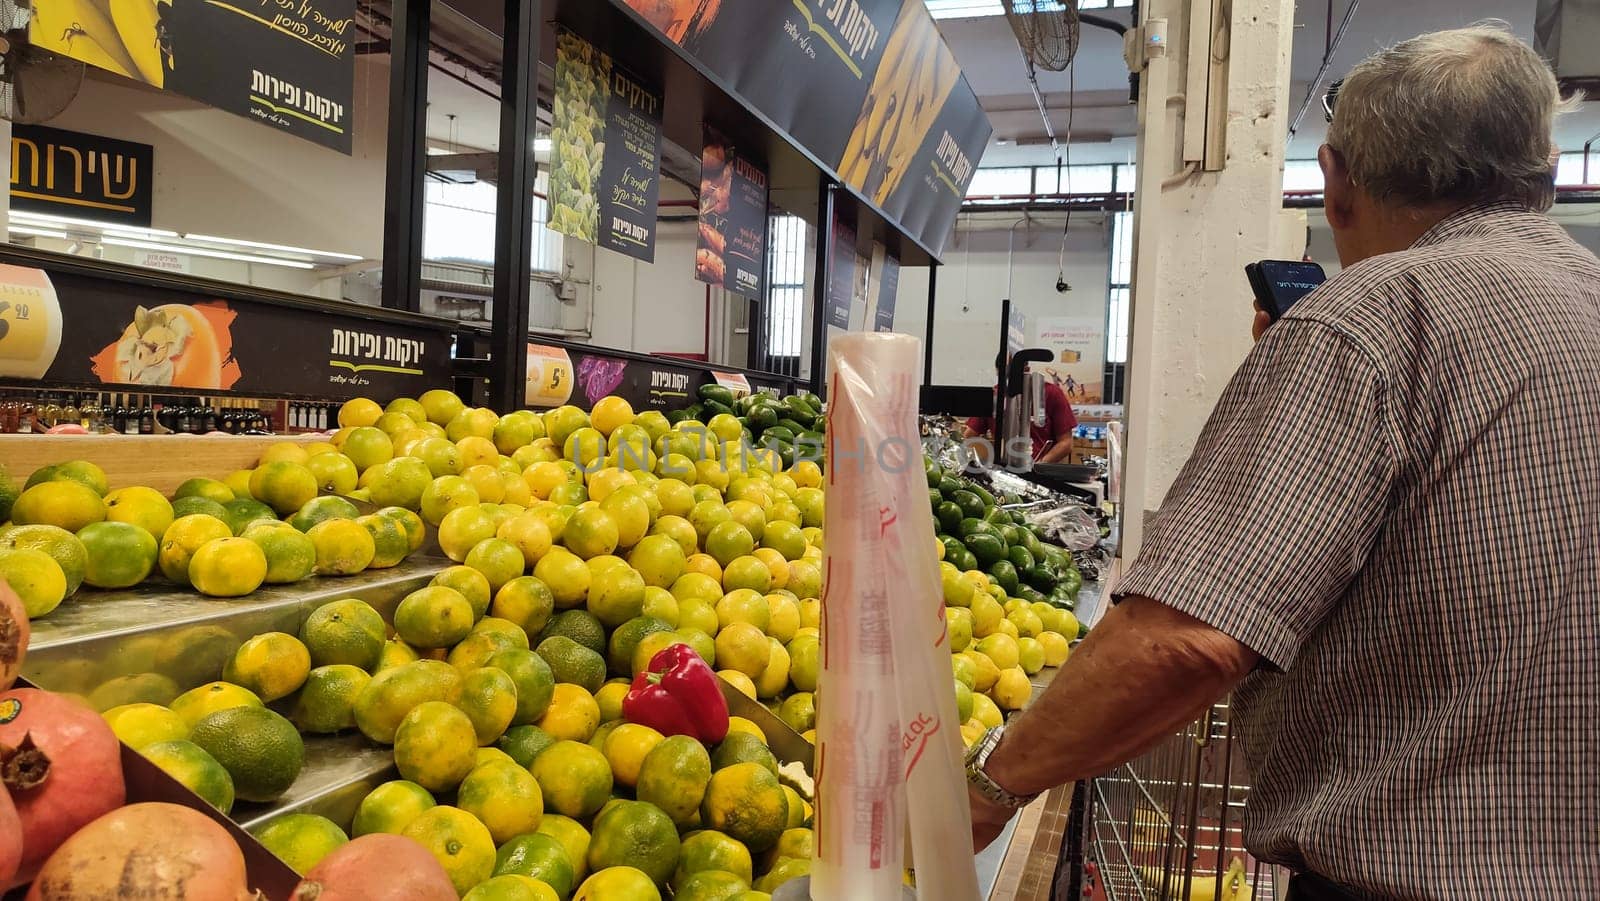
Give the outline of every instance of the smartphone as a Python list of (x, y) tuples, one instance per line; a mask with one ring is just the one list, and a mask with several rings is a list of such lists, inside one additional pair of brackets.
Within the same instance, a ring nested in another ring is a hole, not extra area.
[(1264, 260), (1246, 265), (1246, 274), (1257, 302), (1274, 322), (1283, 316), (1291, 306), (1326, 281), (1326, 276), (1321, 266), (1313, 262), (1272, 260)]

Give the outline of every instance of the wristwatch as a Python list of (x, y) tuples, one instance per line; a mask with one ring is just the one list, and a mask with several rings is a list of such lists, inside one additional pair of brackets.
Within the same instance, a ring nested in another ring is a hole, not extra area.
[(991, 753), (1000, 743), (1005, 729), (1003, 725), (991, 729), (967, 751), (965, 758), (965, 769), (968, 783), (986, 799), (999, 806), (1011, 809), (1019, 809), (1026, 806), (1042, 794), (1017, 795), (1008, 791), (993, 781), (986, 773), (984, 768)]

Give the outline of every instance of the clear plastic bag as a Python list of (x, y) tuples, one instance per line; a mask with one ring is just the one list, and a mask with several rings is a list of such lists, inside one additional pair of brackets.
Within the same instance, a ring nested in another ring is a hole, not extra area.
[(1044, 531), (1048, 540), (1071, 551), (1083, 551), (1094, 547), (1100, 542), (1101, 532), (1099, 522), (1082, 504), (1068, 503), (1055, 507), (1027, 512), (1026, 521)]
[(810, 897), (832, 901), (900, 899), (908, 832), (917, 872), (918, 897), (932, 901), (968, 901), (978, 896), (957, 710), (951, 681), (944, 606), (916, 417), (921, 341), (897, 334), (850, 334), (831, 341), (827, 439), (825, 576), (817, 733), (817, 838)]

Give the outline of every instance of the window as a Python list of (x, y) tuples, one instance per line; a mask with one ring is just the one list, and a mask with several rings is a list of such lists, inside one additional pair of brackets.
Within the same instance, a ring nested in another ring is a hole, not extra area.
[[(425, 261), (459, 262), (493, 266), (497, 186), (484, 182), (459, 183), (429, 182), (425, 186), (425, 208), (423, 254)], [(534, 271), (554, 272), (562, 269), (562, 236), (545, 228), (549, 203), (540, 195), (533, 198), (533, 219), (537, 227), (533, 230), (532, 267)], [(547, 191), (547, 172), (540, 171), (534, 189), (542, 196)]]
[(1108, 291), (1105, 364), (1103, 374), (1103, 403), (1120, 404), (1125, 402), (1126, 370), (1130, 328), (1133, 231), (1133, 213), (1120, 211), (1112, 217), (1111, 260)]
[(1078, 165), (1057, 167), (1050, 166), (1037, 168), (1037, 194), (1103, 194), (1112, 192), (1115, 166), (1109, 165)]
[(1294, 191), (1308, 191), (1321, 192), (1324, 187), (1324, 179), (1319, 163), (1313, 159), (1308, 160), (1288, 160), (1285, 164), (1283, 189), (1287, 192)]
[(1583, 152), (1567, 152), (1560, 155), (1556, 173), (1556, 185), (1561, 186), (1575, 186), (1600, 184), (1600, 152), (1590, 152), (1586, 166)]
[(1120, 212), (1113, 215), (1112, 232), (1112, 258), (1110, 270), (1106, 357), (1108, 363), (1125, 363), (1127, 359), (1133, 246), (1133, 213)]
[[(1004, 9), (1001, 0), (926, 0), (926, 4), (933, 18), (938, 19), (983, 17), (1003, 15)], [(1016, 0), (1016, 6), (1023, 12), (1030, 11), (1035, 3), (1040, 11), (1059, 11), (1065, 7), (1063, 0)], [(1078, 8), (1084, 10), (1132, 7), (1133, 0), (1079, 0)]]
[(764, 306), (763, 329), (764, 351), (761, 355), (764, 370), (798, 376), (803, 340), (803, 314), (806, 295), (805, 277), (807, 224), (799, 216), (779, 215), (769, 219), (769, 265), (767, 302)]
[(1135, 187), (1132, 164), (1085, 164), (1072, 166), (1002, 167), (980, 168), (976, 172), (966, 194), (967, 203), (975, 205), (996, 202), (998, 198), (1016, 199), (1031, 196), (1068, 195), (1102, 195), (1118, 192), (1131, 193)]
[(1137, 164), (1129, 163), (1117, 166), (1115, 190), (1120, 193), (1133, 194), (1137, 188)]
[(1029, 167), (1017, 167), (1015, 168), (996, 168), (978, 169), (974, 175), (967, 191), (967, 198), (975, 200), (985, 200), (1000, 196), (1026, 196), (1033, 192), (1033, 169)]

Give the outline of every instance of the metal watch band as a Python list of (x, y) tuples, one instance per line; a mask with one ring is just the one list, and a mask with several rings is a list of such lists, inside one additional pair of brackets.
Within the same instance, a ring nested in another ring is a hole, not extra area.
[(997, 784), (984, 772), (987, 760), (1002, 738), (1004, 730), (1004, 725), (991, 729), (967, 751), (965, 762), (966, 775), (969, 784), (988, 800), (997, 805), (1013, 809), (1019, 809), (1026, 806), (1038, 797), (1040, 793), (1021, 796), (1013, 794)]

